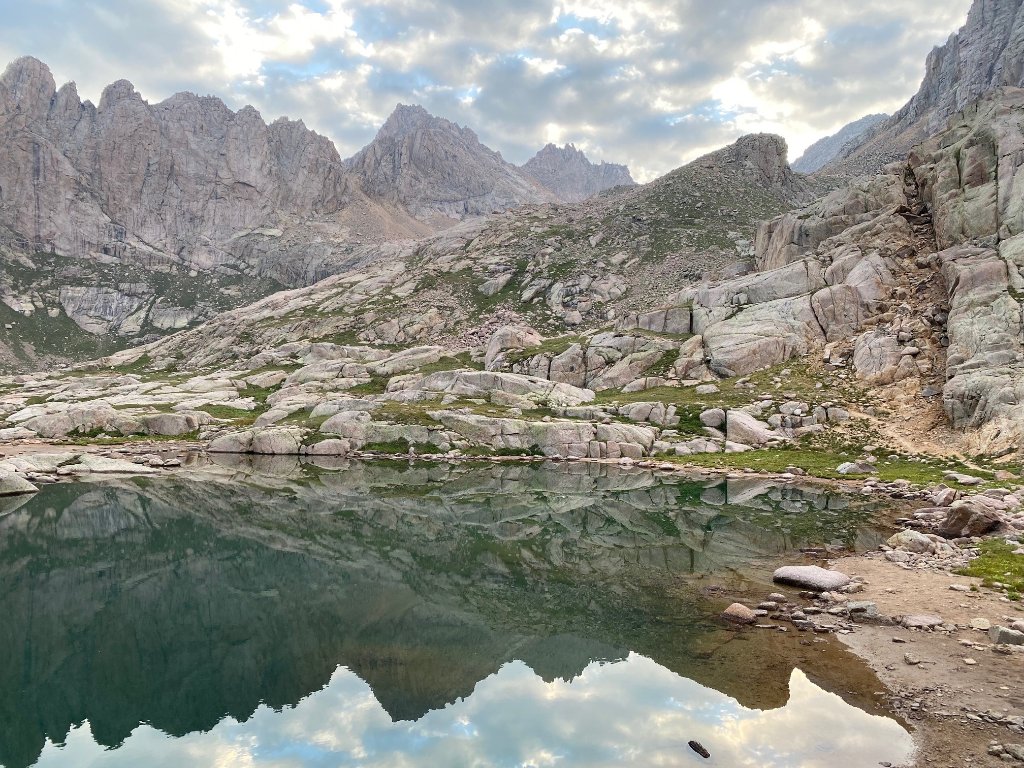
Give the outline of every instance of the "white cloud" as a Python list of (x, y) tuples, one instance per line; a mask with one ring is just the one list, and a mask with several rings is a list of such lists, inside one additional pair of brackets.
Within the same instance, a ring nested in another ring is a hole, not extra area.
[(285, 113), (334, 138), (343, 157), (365, 145), (396, 103), (422, 102), (428, 110), (474, 128), (484, 142), (520, 163), (552, 137), (608, 153), (596, 158), (629, 163), (638, 179), (648, 179), (750, 131), (773, 131), (787, 136), (793, 156), (816, 139), (867, 113), (895, 110), (917, 89), (927, 52), (962, 23), (971, 0), (870, 0), (838, 4), (831, 0), (716, 0), (522, 0), (514, 4), (493, 0), (167, 0), (82, 3), (72, 0), (40, 0), (8, 9), (0, 36), (0, 56), (35, 55), (51, 64), (59, 80), (76, 79), (84, 96), (97, 100), (104, 85), (125, 76), (150, 100), (159, 100), (180, 89), (221, 95), (234, 109), (251, 102), (269, 119)]

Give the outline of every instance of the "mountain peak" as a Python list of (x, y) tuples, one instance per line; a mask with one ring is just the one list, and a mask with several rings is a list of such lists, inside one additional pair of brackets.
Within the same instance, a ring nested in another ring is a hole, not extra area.
[(887, 163), (904, 158), (913, 146), (942, 130), (950, 118), (992, 90), (1003, 86), (1024, 87), (1024, 0), (974, 0), (965, 24), (942, 45), (934, 48), (928, 56), (923, 80), (917, 93), (894, 115), (845, 145), (837, 158), (821, 170), (849, 176), (876, 172)]
[(775, 134), (759, 133), (742, 136), (732, 144), (696, 159), (692, 164), (732, 173), (745, 178), (750, 182), (787, 200), (803, 200), (807, 194), (807, 184), (793, 172), (787, 161), (788, 145), (784, 138)]
[(516, 207), (522, 204), (550, 201), (551, 197), (517, 168), (505, 162), (498, 153), (483, 145), (472, 130), (431, 114), (421, 106), (398, 104), (372, 142), (347, 162), (347, 166), (362, 180), (364, 190), (376, 196), (399, 203), (417, 216), (428, 219), (436, 215), (452, 218), (480, 215)]
[(56, 84), (49, 67), (41, 61), (31, 56), (24, 56), (10, 63), (0, 77), (0, 108), (4, 111), (27, 109), (39, 110), (51, 100), (56, 93)]
[(392, 136), (406, 136), (418, 131), (429, 129), (447, 131), (463, 135), (469, 140), (476, 141), (478, 136), (471, 130), (460, 126), (444, 118), (433, 115), (423, 107), (419, 105), (408, 105), (399, 103), (395, 108), (379, 131), (379, 135)]
[(99, 108), (101, 111), (112, 107), (122, 101), (132, 100), (133, 101), (142, 101), (142, 97), (136, 90), (133, 84), (129, 81), (125, 79), (121, 79), (109, 85), (104, 89), (101, 96)]
[(834, 134), (824, 137), (808, 147), (804, 152), (802, 156), (792, 163), (793, 169), (801, 173), (812, 173), (818, 170), (838, 156), (847, 144), (855, 141), (867, 132), (889, 118), (889, 115), (880, 113), (868, 115), (846, 125)]
[(578, 202), (613, 187), (635, 185), (627, 166), (607, 163), (594, 164), (571, 142), (561, 147), (549, 142), (522, 167), (523, 171), (565, 202)]

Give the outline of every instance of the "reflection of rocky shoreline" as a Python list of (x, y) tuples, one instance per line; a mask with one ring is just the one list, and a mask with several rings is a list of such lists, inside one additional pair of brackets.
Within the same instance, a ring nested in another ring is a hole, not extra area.
[(594, 659), (618, 659), (635, 649), (679, 673), (714, 684), (752, 706), (783, 704), (791, 663), (765, 673), (754, 691), (742, 673), (700, 659), (732, 637), (711, 628), (694, 602), (667, 597), (663, 586), (682, 574), (758, 572), (757, 560), (810, 540), (850, 539), (863, 516), (840, 514), (842, 502), (819, 491), (697, 484), (603, 467), (459, 467), (353, 464), (346, 472), (320, 474), (305, 481), (261, 475), (245, 482), (166, 478), (49, 486), (0, 521), (0, 649), (11, 662), (0, 667), (0, 759), (9, 768), (32, 764), (46, 738), (60, 742), (72, 726), (88, 719), (98, 743), (118, 745), (142, 720), (173, 736), (210, 728), (227, 714), (244, 721), (262, 701), (273, 707), (289, 706), (323, 685), (340, 663), (366, 680), (391, 718), (412, 720), (472, 692), (476, 684), (511, 659), (525, 660), (544, 680), (575, 677)]

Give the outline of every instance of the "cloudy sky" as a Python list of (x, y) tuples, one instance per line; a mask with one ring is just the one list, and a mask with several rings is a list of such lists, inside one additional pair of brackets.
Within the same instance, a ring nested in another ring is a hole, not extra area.
[(397, 103), (419, 103), (435, 114), (472, 127), (488, 145), (521, 164), (546, 142), (573, 142), (595, 159), (628, 163), (638, 180), (648, 180), (744, 133), (770, 130), (788, 138), (793, 159), (812, 141), (865, 114), (896, 109), (917, 90), (927, 52), (963, 23), (971, 0), (643, 0), (187, 0), (0, 0), (4, 21), (0, 31), (0, 58), (5, 62), (29, 53), (49, 63), (59, 84), (74, 79), (82, 96), (97, 102), (105, 84), (127, 77), (151, 103), (182, 90), (221, 96), (233, 109), (250, 102), (269, 120), (286, 114), (333, 138), (344, 157), (364, 146)]

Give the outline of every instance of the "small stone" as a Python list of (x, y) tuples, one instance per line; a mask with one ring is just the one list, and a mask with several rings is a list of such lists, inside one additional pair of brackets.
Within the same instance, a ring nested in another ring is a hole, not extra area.
[(1000, 626), (993, 626), (989, 631), (989, 638), (991, 642), (995, 644), (1016, 645), (1024, 645), (1024, 632), (1015, 631), (1015, 630)]
[(688, 746), (696, 753), (705, 759), (710, 758), (710, 752), (699, 742), (692, 740), (688, 742)]
[(969, 621), (969, 626), (973, 629), (986, 632), (990, 630), (992, 625), (990, 620), (983, 618), (976, 618)]
[(739, 603), (734, 603), (722, 612), (721, 616), (728, 621), (739, 624), (751, 624), (756, 622), (758, 617), (756, 613), (748, 607)]
[(967, 657), (969, 658), (963, 658), (963, 662), (965, 665), (972, 666), (977, 665), (977, 661), (975, 659)]
[(902, 618), (901, 625), (907, 628), (924, 629), (930, 629), (942, 625), (944, 622), (942, 618), (935, 615), (920, 614), (918, 615), (909, 615)]
[(904, 660), (906, 664), (911, 666), (915, 666), (920, 665), (921, 661), (918, 657), (913, 654), (908, 652), (904, 656)]

